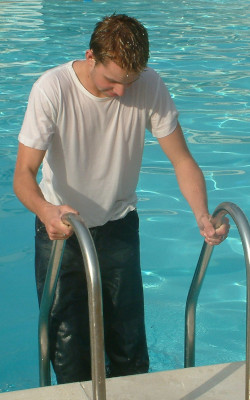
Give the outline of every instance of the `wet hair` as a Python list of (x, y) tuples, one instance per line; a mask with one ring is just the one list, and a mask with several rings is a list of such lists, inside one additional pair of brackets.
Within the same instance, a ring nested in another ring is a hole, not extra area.
[(128, 72), (140, 72), (146, 67), (149, 56), (149, 47), (148, 34), (146, 28), (136, 19), (123, 14), (112, 14), (114, 15), (104, 17), (101, 21), (97, 23), (91, 37), (89, 47), (93, 52), (94, 57), (97, 63), (107, 64), (109, 61), (113, 61), (120, 67)]

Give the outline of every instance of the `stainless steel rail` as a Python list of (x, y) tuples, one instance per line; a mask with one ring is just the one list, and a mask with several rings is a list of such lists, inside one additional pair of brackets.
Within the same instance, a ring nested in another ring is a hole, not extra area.
[[(223, 202), (214, 211), (213, 216), (216, 220), (216, 224), (220, 225), (223, 218), (226, 214), (230, 215), (234, 221), (238, 229), (241, 239), (243, 247), (246, 267), (247, 289), (246, 314), (246, 371), (245, 394), (245, 400), (250, 400), (250, 395), (249, 391), (250, 387), (249, 383), (250, 377), (250, 226), (246, 217), (240, 208), (235, 204), (228, 202)], [(196, 308), (198, 298), (205, 275), (208, 264), (213, 251), (213, 247), (204, 242), (188, 295), (186, 304), (185, 321), (185, 346), (184, 367), (193, 367), (195, 364), (195, 330)]]
[[(78, 239), (83, 257), (87, 281), (90, 327), (92, 384), (93, 390), (93, 400), (106, 400), (105, 367), (104, 344), (102, 302), (101, 281), (99, 269), (99, 265), (93, 241), (88, 229), (85, 225), (81, 217), (75, 214), (70, 213), (63, 215), (63, 220), (71, 225)], [(45, 284), (40, 308), (39, 325), (39, 357), (40, 379), (40, 386), (47, 386), (51, 385), (49, 348), (49, 316), (52, 305), (62, 259), (65, 240), (56, 240), (53, 244)]]
[(61, 240), (61, 241), (58, 240), (53, 242), (49, 263), (40, 307), (38, 335), (39, 335), (39, 366), (40, 382), (40, 386), (50, 386), (51, 384), (50, 368), (49, 345), (49, 333), (48, 335), (49, 316), (53, 300), (56, 286), (58, 278), (65, 241)]

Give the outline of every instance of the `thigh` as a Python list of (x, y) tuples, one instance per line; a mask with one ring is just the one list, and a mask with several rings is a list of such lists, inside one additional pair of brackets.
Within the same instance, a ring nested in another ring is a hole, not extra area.
[(143, 291), (140, 264), (139, 235), (139, 222), (137, 212), (131, 212), (125, 218), (118, 221), (110, 222), (102, 229), (101, 236), (96, 238), (96, 243), (102, 278), (105, 331), (105, 340), (106, 350), (110, 363), (111, 372), (112, 376), (133, 374), (134, 373), (147, 372), (148, 366), (148, 358), (145, 333)]
[(137, 302), (143, 302), (142, 281), (141, 277), (140, 262), (139, 235), (139, 220), (136, 212), (131, 212), (123, 219), (115, 221), (111, 221), (102, 227), (97, 228), (97, 234), (93, 235), (99, 260), (103, 291), (104, 301), (111, 301), (112, 305), (109, 310), (109, 315), (123, 312), (125, 315), (128, 307)]
[[(53, 242), (49, 238), (44, 225), (38, 218), (36, 218), (35, 235), (35, 266), (36, 282), (39, 302), (40, 304), (42, 295), (47, 272)], [(75, 234), (66, 241), (59, 276), (59, 282), (66, 279), (64, 277), (72, 273), (74, 273), (82, 275), (82, 280), (85, 281), (85, 274), (83, 260), (79, 244)], [(75, 285), (69, 285), (68, 289), (71, 290)]]

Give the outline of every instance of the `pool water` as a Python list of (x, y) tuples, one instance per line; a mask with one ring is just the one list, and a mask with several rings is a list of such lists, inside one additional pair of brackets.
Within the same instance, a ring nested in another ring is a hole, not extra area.
[[(38, 308), (36, 298), (33, 267), (33, 226), (34, 216), (19, 203), (12, 192), (12, 180), (17, 148), (17, 139), (32, 84), (44, 70), (76, 58), (83, 58), (94, 25), (100, 17), (114, 12), (125, 13), (138, 18), (148, 28), (151, 45), (150, 65), (160, 73), (168, 87), (180, 113), (180, 120), (189, 147), (204, 173), (208, 191), (210, 211), (223, 201), (233, 201), (250, 217), (250, 169), (249, 92), (250, 80), (249, 35), (250, 13), (248, 0), (211, 0), (121, 1), (44, 1), (28, 0), (24, 1), (1, 1), (0, 15), (1, 65), (0, 188), (0, 225), (1, 243), (0, 266), (0, 321), (0, 392), (38, 386), (37, 335)], [(145, 290), (146, 324), (152, 371), (182, 368), (184, 347), (184, 313), (186, 297), (200, 252), (202, 243), (193, 215), (179, 191), (171, 164), (164, 156), (154, 138), (147, 131), (143, 161), (138, 189), (138, 206), (141, 224), (142, 270)], [(232, 221), (230, 237), (220, 246), (215, 249), (200, 296), (197, 313), (196, 365), (202, 365), (243, 360), (245, 356), (245, 329), (246, 279), (243, 252), (237, 229)]]

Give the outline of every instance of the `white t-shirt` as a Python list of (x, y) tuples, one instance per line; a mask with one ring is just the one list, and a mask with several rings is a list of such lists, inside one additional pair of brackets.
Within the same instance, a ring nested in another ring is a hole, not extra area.
[(90, 227), (104, 225), (107, 221), (121, 218), (136, 207), (137, 198), (135, 192), (139, 175), (144, 144), (145, 129), (149, 129), (156, 138), (164, 137), (173, 132), (176, 127), (178, 114), (164, 83), (156, 72), (148, 67), (141, 75), (139, 79), (130, 86), (122, 97), (106, 98), (95, 97), (82, 86), (73, 69), (73, 62), (69, 62), (44, 73), (33, 86), (30, 96), (24, 120), (19, 137), (19, 141), (29, 147), (42, 150), (47, 150), (43, 163), (42, 172), (43, 177), (40, 186), (46, 200), (55, 205), (67, 204), (79, 211), (87, 226)]

